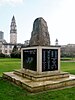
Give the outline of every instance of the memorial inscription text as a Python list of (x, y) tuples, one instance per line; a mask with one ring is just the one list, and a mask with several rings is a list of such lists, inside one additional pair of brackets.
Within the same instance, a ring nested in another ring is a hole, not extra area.
[(58, 70), (58, 49), (42, 49), (42, 71), (51, 71)]
[(36, 71), (37, 67), (36, 69), (37, 63), (37, 49), (30, 49), (26, 50), (23, 50), (23, 68), (28, 69), (35, 71)]

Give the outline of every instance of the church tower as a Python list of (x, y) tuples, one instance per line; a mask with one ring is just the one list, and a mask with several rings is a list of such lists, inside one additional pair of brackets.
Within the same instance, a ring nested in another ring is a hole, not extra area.
[(17, 34), (16, 23), (14, 15), (11, 21), (10, 30), (10, 43), (15, 44), (17, 43)]

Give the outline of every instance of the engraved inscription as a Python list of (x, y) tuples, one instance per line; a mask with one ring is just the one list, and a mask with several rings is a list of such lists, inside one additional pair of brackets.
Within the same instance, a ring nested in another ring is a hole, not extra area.
[(42, 71), (51, 71), (58, 70), (58, 49), (42, 49)]
[(23, 50), (23, 68), (32, 70), (36, 71), (37, 67), (36, 69), (37, 63), (37, 49), (29, 49), (27, 50)]

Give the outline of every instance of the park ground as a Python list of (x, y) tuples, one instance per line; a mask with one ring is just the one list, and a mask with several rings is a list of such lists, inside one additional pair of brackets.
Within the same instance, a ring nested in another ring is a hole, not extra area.
[[(0, 57), (0, 100), (64, 100), (62, 99), (67, 100), (75, 100), (75, 87), (66, 88), (61, 90), (56, 90), (50, 91), (50, 90), (38, 93), (30, 93), (25, 90), (24, 89), (20, 87), (15, 85), (16, 84), (10, 83), (10, 82), (3, 79), (2, 77), (2, 73), (4, 72), (8, 72), (12, 71), (16, 69), (20, 69), (21, 63), (21, 59), (17, 59), (5, 58), (1, 59)], [(69, 61), (62, 61), (61, 64), (61, 70), (64, 71), (68, 72), (72, 74), (75, 74), (75, 61), (71, 61), (73, 60)]]

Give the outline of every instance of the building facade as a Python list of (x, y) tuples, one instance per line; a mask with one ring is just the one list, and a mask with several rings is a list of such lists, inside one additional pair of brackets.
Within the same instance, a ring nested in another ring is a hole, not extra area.
[(20, 49), (23, 44), (19, 43), (17, 43), (17, 27), (16, 29), (17, 25), (16, 27), (16, 21), (14, 16), (13, 16), (11, 21), (10, 30), (10, 43), (7, 43), (4, 39), (4, 34), (1, 30), (0, 33), (0, 53), (2, 53), (6, 55), (10, 55), (10, 54), (12, 51), (15, 44), (18, 48), (19, 51)]
[(0, 31), (0, 41), (3, 41), (4, 37), (4, 32)]
[(4, 32), (0, 31), (0, 54), (2, 51), (2, 43), (4, 40)]
[[(2, 46), (2, 53), (6, 55), (10, 55), (12, 51), (15, 44), (7, 43), (3, 43)], [(22, 44), (18, 43), (19, 44), (16, 44), (19, 51), (21, 48)]]

